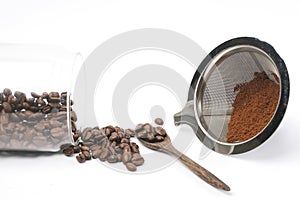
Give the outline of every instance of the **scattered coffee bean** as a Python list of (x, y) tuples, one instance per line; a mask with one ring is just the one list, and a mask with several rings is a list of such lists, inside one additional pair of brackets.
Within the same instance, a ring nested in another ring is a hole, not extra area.
[(63, 152), (66, 156), (70, 156), (74, 154), (74, 148), (71, 146), (63, 150)]
[(85, 156), (81, 153), (77, 155), (76, 154), (76, 158), (79, 163), (84, 163), (86, 161)]
[(82, 151), (82, 153), (84, 156), (86, 160), (91, 160), (91, 155), (89, 151)]
[(163, 125), (164, 123), (163, 119), (159, 118), (157, 118), (154, 120), (155, 124), (159, 125)]
[(134, 163), (129, 162), (125, 164), (127, 169), (130, 171), (136, 171), (137, 169), (136, 165), (132, 164)]

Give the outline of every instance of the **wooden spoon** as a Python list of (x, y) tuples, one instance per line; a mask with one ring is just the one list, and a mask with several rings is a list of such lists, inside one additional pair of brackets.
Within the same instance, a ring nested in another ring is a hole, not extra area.
[(169, 154), (171, 154), (179, 158), (180, 161), (185, 165), (195, 174), (209, 184), (218, 189), (221, 189), (226, 191), (230, 191), (230, 187), (223, 182), (218, 178), (210, 172), (195, 162), (191, 159), (180, 152), (172, 145), (170, 138), (167, 134), (164, 140), (165, 141), (151, 143), (146, 141), (141, 138), (138, 138), (141, 143), (145, 146), (153, 150), (155, 150), (163, 152)]

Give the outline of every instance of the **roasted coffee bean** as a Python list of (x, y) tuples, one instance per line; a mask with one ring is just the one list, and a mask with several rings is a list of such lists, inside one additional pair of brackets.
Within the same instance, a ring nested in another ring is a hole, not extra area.
[(81, 151), (89, 151), (90, 150), (88, 146), (81, 146)]
[(2, 105), (5, 112), (8, 113), (12, 112), (12, 108), (10, 104), (7, 102), (3, 102)]
[(136, 136), (135, 135), (135, 131), (131, 129), (127, 129), (126, 128), (125, 133), (130, 135), (132, 137)]
[(164, 141), (164, 137), (159, 135), (158, 135), (156, 136), (155, 137), (156, 141), (159, 142)]
[(41, 96), (37, 94), (38, 93), (32, 92), (31, 91), (31, 96), (34, 98), (39, 98)]
[(1, 111), (0, 120), (1, 124), (7, 124), (9, 121), (8, 116), (7, 112), (6, 114), (4, 110)]
[(3, 91), (3, 94), (6, 96), (8, 96), (12, 94), (12, 92), (9, 88), (5, 88)]
[(71, 121), (71, 124), (72, 132), (76, 132), (77, 128), (75, 122), (73, 121)]
[(50, 133), (52, 137), (57, 138), (62, 138), (65, 134), (65, 133), (64, 129), (60, 128), (61, 127), (57, 127), (52, 129), (51, 129)]
[(71, 120), (72, 120), (76, 122), (77, 120), (77, 116), (75, 112), (73, 111), (70, 112)]
[(143, 125), (143, 128), (147, 133), (152, 132), (152, 126), (148, 123), (147, 123)]
[(164, 123), (163, 119), (159, 118), (157, 118), (154, 120), (155, 124), (159, 125), (163, 125)]
[(122, 158), (121, 158), (123, 163), (125, 164), (131, 160), (132, 156), (130, 152), (127, 152), (125, 151), (122, 156)]
[(109, 141), (114, 142), (112, 141), (117, 141), (119, 138), (117, 132), (115, 132), (111, 133), (111, 136), (109, 137)]
[(79, 163), (84, 163), (86, 161), (85, 156), (81, 153), (77, 155), (76, 158)]
[(43, 107), (42, 110), (43, 113), (46, 114), (50, 113), (52, 108), (50, 107), (52, 106), (47, 105)]
[(42, 97), (39, 97), (36, 102), (37, 102), (38, 105), (42, 106), (46, 105), (46, 104)]
[(136, 143), (132, 142), (130, 145), (133, 153), (139, 153), (139, 147)]
[(73, 139), (75, 143), (79, 138), (79, 134), (75, 132), (73, 135)]
[(36, 106), (30, 106), (29, 110), (33, 112), (34, 112), (34, 113), (39, 111), (39, 108)]
[(77, 145), (73, 147), (74, 154), (75, 153), (79, 153), (81, 150), (80, 146)]
[(32, 142), (39, 147), (41, 147), (45, 146), (48, 142), (46, 137), (42, 136), (35, 136), (32, 138)]
[(17, 114), (15, 113), (10, 113), (9, 116), (10, 120), (14, 122), (18, 122), (20, 120)]
[(71, 146), (65, 149), (63, 149), (63, 151), (64, 155), (69, 156), (73, 155), (74, 153), (74, 147)]
[(43, 92), (41, 96), (43, 99), (47, 99), (49, 95), (47, 92)]
[(143, 165), (144, 163), (144, 158), (138, 153), (134, 153), (132, 156), (131, 161), (134, 165), (139, 166)]
[(82, 136), (81, 137), (83, 141), (87, 141), (91, 139), (92, 138), (92, 134), (91, 131), (83, 131)]
[(138, 132), (143, 129), (143, 124), (139, 123), (141, 124), (137, 124), (137, 126), (135, 128), (135, 132)]
[(82, 153), (85, 157), (86, 160), (91, 160), (91, 155), (89, 151), (82, 151)]
[(94, 159), (99, 158), (102, 151), (100, 150), (102, 149), (99, 149), (92, 151), (92, 156)]
[(155, 127), (155, 129), (154, 129), (156, 133), (164, 137), (166, 136), (166, 132), (165, 129), (164, 129), (161, 127)]
[(131, 171), (136, 171), (137, 169), (135, 165), (131, 162), (127, 162), (125, 165), (128, 170)]
[(44, 118), (44, 115), (41, 113), (34, 113), (32, 114), (26, 118), (30, 121), (33, 120), (31, 121), (36, 120), (40, 120)]
[(148, 134), (147, 136), (147, 140), (150, 142), (154, 142), (155, 138), (156, 137), (152, 134)]
[(13, 95), (9, 95), (8, 98), (7, 102), (10, 104), (15, 104), (16, 102), (16, 100), (14, 96)]
[(103, 149), (100, 154), (99, 159), (102, 161), (106, 161), (106, 159), (109, 155), (109, 151), (107, 149)]
[(46, 129), (45, 128), (45, 127), (43, 123), (37, 123), (34, 127), (37, 131), (41, 132)]
[(118, 159), (116, 155), (111, 155), (107, 157), (107, 161), (110, 163), (114, 163), (118, 162)]
[(129, 143), (129, 140), (126, 138), (122, 138), (121, 141), (121, 143)]
[(56, 128), (54, 127), (59, 127), (63, 126), (63, 123), (56, 120), (49, 120), (49, 122), (50, 126)]

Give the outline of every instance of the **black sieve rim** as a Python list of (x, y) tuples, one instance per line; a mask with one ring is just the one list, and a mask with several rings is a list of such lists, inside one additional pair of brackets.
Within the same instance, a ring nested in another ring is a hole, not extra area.
[(213, 58), (218, 55), (222, 51), (234, 46), (243, 45), (249, 45), (257, 48), (261, 50), (267, 54), (272, 60), (277, 68), (280, 77), (280, 86), (281, 90), (280, 97), (277, 108), (273, 117), (265, 128), (258, 134), (252, 138), (246, 141), (239, 143), (226, 143), (218, 141), (214, 141), (210, 138), (203, 132), (199, 126), (196, 132), (197, 137), (209, 148), (217, 152), (225, 154), (238, 154), (246, 152), (251, 150), (259, 146), (267, 140), (275, 131), (278, 127), (282, 120), (286, 110), (288, 104), (290, 88), (289, 77), (287, 69), (285, 64), (283, 60), (271, 45), (266, 42), (260, 40), (256, 38), (250, 37), (239, 37), (227, 41), (218, 46), (209, 53), (200, 64), (196, 72), (195, 73), (191, 83), (188, 95), (188, 101), (195, 100), (194, 95), (197, 89), (198, 81), (204, 71)]

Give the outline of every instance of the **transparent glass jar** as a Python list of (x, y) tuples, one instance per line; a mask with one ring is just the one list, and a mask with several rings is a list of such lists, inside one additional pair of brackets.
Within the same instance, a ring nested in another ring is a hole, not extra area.
[(73, 135), (76, 131), (76, 127), (75, 123), (77, 119), (76, 114), (72, 109), (73, 102), (71, 99), (71, 94), (74, 70), (79, 54), (73, 54), (64, 49), (59, 47), (40, 45), (30, 45), (0, 44), (0, 64), (1, 68), (0, 89), (0, 150), (41, 151), (46, 151), (55, 152), (60, 150), (62, 145), (74, 143)]

